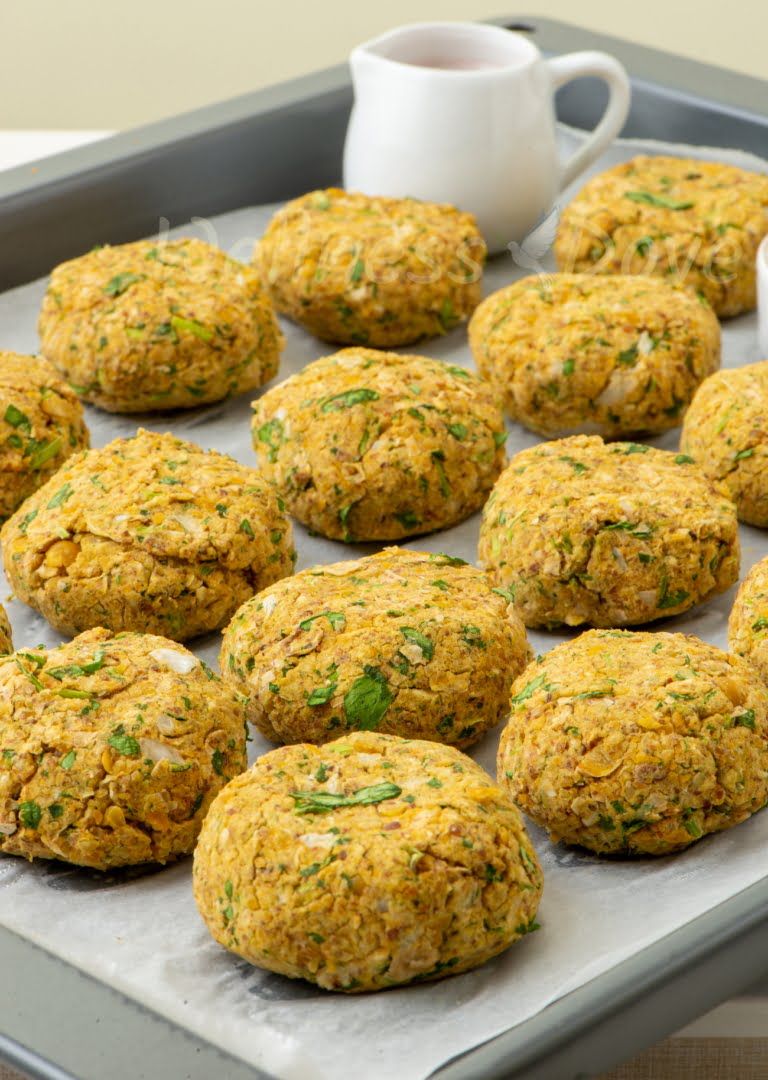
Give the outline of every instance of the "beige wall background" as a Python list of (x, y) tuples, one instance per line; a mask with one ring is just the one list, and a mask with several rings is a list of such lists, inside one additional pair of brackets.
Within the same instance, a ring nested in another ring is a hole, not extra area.
[(768, 77), (768, 0), (729, 0), (723, 7), (704, 0), (522, 0), (518, 8), (509, 0), (391, 0), (107, 0), (0, 0), (0, 38), (4, 49), (0, 72), (0, 129), (49, 128), (117, 129), (136, 125), (342, 61), (354, 44), (401, 22), (435, 19), (473, 19), (502, 15), (549, 16), (757, 76)]

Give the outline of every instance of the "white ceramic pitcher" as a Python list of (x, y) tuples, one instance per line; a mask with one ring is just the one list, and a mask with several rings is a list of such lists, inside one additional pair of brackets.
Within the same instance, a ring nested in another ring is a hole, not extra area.
[[(630, 84), (625, 70), (617, 60), (602, 52), (580, 52), (546, 60), (525, 36), (491, 25), (475, 23), (421, 23), (400, 27), (355, 48), (350, 57), (355, 99), (344, 151), (344, 187), (374, 195), (407, 196), (452, 204), (474, 213), (491, 252), (503, 250), (510, 241), (521, 242), (555, 200), (557, 194), (591, 163), (621, 130), (630, 105)], [(580, 149), (563, 165), (557, 158), (553, 96), (556, 88), (575, 78), (588, 75), (601, 77), (609, 85), (610, 99), (601, 121)]]

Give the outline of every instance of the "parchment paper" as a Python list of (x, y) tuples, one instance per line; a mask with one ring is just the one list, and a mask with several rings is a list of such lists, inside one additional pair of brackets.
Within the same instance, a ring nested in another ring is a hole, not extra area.
[[(213, 943), (195, 909), (190, 888), (190, 860), (156, 872), (100, 875), (52, 863), (31, 864), (0, 856), (0, 922), (226, 1050), (282, 1078), (309, 1080), (362, 1074), (368, 1080), (419, 1080), (452, 1057), (531, 1017), (550, 1003), (760, 879), (768, 870), (768, 811), (733, 830), (699, 842), (682, 855), (654, 860), (606, 861), (550, 844), (538, 829), (530, 829), (545, 870), (545, 890), (539, 918), (542, 928), (481, 969), (437, 983), (363, 996), (333, 995), (250, 967)], [(95, 447), (143, 426), (172, 432), (254, 464), (249, 439), (249, 397), (181, 414), (116, 418), (89, 408), (88, 419)], [(0, 345), (23, 352), (36, 351), (36, 313), (45, 287), (41, 280), (0, 296)], [(236, 256), (247, 258), (273, 207), (245, 209), (178, 231), (212, 240)], [(726, 647), (726, 623), (734, 591), (656, 627), (692, 632), (719, 646)], [(616, 142), (592, 172), (641, 152), (669, 152), (725, 160), (767, 173), (768, 163), (739, 152), (697, 150), (654, 143)], [(723, 324), (724, 366), (736, 366), (758, 360), (755, 317), (751, 314)], [(445, 551), (475, 562), (479, 515), (456, 528), (411, 542), (413, 549)], [(299, 567), (358, 556), (374, 546), (347, 546), (312, 537), (296, 526)], [(288, 341), (279, 376), (284, 377), (331, 350), (291, 325), (285, 326)], [(8, 606), (17, 647), (59, 640), (41, 618), (14, 600)], [(424, 353), (472, 367), (464, 328), (422, 347)], [(768, 552), (768, 534), (742, 526), (743, 572)], [(508, 255), (492, 261), (484, 278), (487, 293), (523, 274)], [(473, 755), (492, 773), (498, 733), (491, 733)], [(539, 441), (535, 435), (513, 426), (508, 445), (510, 455)], [(197, 642), (197, 652), (212, 664), (217, 661), (218, 635)], [(543, 653), (566, 636), (531, 632), (533, 647)], [(651, 442), (673, 450), (678, 431)], [(581, 135), (562, 129), (563, 147), (572, 147)], [(254, 755), (270, 748), (256, 735)]]

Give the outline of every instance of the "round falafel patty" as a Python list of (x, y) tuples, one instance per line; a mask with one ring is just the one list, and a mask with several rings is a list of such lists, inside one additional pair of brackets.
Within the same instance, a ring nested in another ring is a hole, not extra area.
[(165, 863), (191, 851), (210, 802), (222, 786), (246, 767), (244, 713), (235, 695), (190, 652), (165, 638), (138, 634), (115, 634), (96, 628), (57, 648), (24, 650), (0, 659), (0, 852), (33, 858), (51, 858), (100, 869), (150, 862)]
[(747, 663), (693, 637), (681, 634), (590, 631), (553, 649), (526, 669), (512, 687), (511, 716), (501, 738), (498, 759), (498, 779), (525, 813), (547, 830), (552, 840), (581, 845), (595, 852), (659, 855), (683, 849), (702, 836), (736, 825), (764, 806), (768, 798), (768, 690)]
[(246, 598), (292, 571), (294, 557), (291, 527), (272, 489), (258, 473), (215, 451), (207, 451), (171, 436), (140, 430), (134, 438), (115, 440), (104, 448), (77, 455), (17, 511), (0, 532), (6, 573), (17, 597), (40, 612), (60, 632), (69, 636), (98, 625), (120, 630), (159, 632), (180, 641), (223, 627)]
[(589, 180), (572, 202), (564, 209), (554, 247), (559, 269), (569, 272), (655, 274), (690, 287), (704, 296), (718, 316), (732, 316), (756, 307), (755, 251), (768, 231), (768, 177), (726, 164), (671, 157), (640, 156), (617, 165)]
[(0, 604), (0, 653), (9, 653), (13, 651), (12, 632), (10, 622), (4, 608)]
[(324, 341), (390, 348), (441, 335), (465, 321), (479, 301), (482, 270), (486, 249), (474, 217), (451, 206), (406, 199), (375, 197), (333, 189), (311, 192), (286, 204), (274, 216), (254, 252), (254, 262), (278, 310)]
[(739, 520), (760, 527), (768, 527), (768, 395), (768, 360), (736, 369), (727, 369), (710, 376), (697, 391), (684, 422), (681, 438), (681, 450), (692, 456), (707, 475), (723, 485), (736, 505)]
[(526, 626), (589, 625), (607, 627), (641, 623), (682, 612), (729, 587), (738, 579), (740, 552), (736, 511), (723, 489), (713, 482), (687, 457), (635, 443), (606, 444), (598, 437), (578, 436), (537, 445), (516, 455), (498, 481), (483, 511), (478, 557), (496, 585), (508, 589)]
[(252, 437), (261, 472), (276, 485), (293, 517), (325, 537), (350, 541), (393, 540), (452, 526), (479, 509), (504, 465), (506, 430), (492, 387), (466, 369), (423, 357), (351, 348), (315, 361), (253, 403)]
[(729, 646), (732, 652), (744, 658), (755, 667), (764, 680), (768, 683), (768, 556), (755, 564), (740, 585), (730, 614), (728, 626), (729, 638)]
[(83, 409), (75, 393), (59, 376), (52, 366), (40, 358), (0, 350), (0, 477), (0, 522), (5, 520), (75, 452), (89, 446), (89, 433), (83, 418)]
[(493, 592), (485, 574), (451, 556), (391, 548), (370, 557), (310, 568), (265, 590), (242, 607), (225, 631), (221, 655), (221, 671), (248, 699), (248, 717), (271, 741), (324, 743), (346, 729), (364, 729), (468, 747), (506, 716), (510, 684), (532, 656), (522, 623), (507, 599)]
[(53, 270), (39, 319), (41, 350), (84, 400), (111, 412), (125, 413), (195, 407), (259, 387), (275, 375), (284, 342), (270, 302), (254, 270), (196, 238), (159, 242), (146, 240), (114, 247), (106, 246), (59, 265)]
[(216, 941), (255, 965), (332, 990), (364, 992), (471, 970), (499, 953), (533, 927), (542, 886), (541, 869), (516, 807), (479, 766), (452, 747), (361, 731), (320, 748), (302, 744), (268, 752), (218, 796), (206, 819), (194, 857), (194, 894), (199, 909)]
[(699, 383), (720, 366), (720, 328), (715, 314), (686, 288), (672, 286), (658, 278), (627, 275), (556, 274), (545, 277), (528, 277), (490, 295), (478, 307), (469, 325), (470, 343), (480, 373), (494, 385), (509, 417), (547, 438), (577, 433), (598, 434), (610, 438), (643, 432), (660, 433), (678, 424)]

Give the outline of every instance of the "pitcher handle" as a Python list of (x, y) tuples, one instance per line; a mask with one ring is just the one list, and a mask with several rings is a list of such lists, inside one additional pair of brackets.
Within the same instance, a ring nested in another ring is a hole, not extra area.
[(584, 143), (563, 166), (560, 180), (559, 191), (566, 187), (589, 165), (596, 159), (618, 134), (623, 126), (629, 111), (631, 96), (631, 85), (625, 68), (614, 58), (608, 54), (597, 51), (583, 51), (561, 56), (545, 61), (551, 74), (553, 90), (576, 78), (595, 75), (605, 81), (609, 89), (609, 102), (598, 125)]

